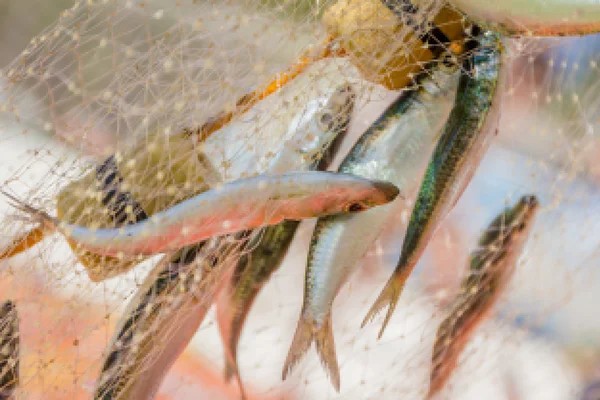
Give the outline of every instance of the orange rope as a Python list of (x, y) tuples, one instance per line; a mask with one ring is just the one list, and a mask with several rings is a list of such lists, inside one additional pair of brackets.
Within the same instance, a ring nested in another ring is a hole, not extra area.
[(49, 232), (41, 225), (37, 227), (22, 235), (18, 238), (13, 240), (13, 243), (5, 250), (0, 253), (0, 260), (12, 257), (32, 247), (41, 241), (45, 236)]
[(202, 142), (214, 132), (223, 127), (230, 122), (235, 115), (241, 115), (250, 109), (254, 104), (275, 92), (302, 73), (306, 68), (318, 61), (326, 58), (343, 56), (343, 50), (333, 49), (333, 37), (328, 37), (319, 50), (317, 54), (304, 53), (299, 60), (286, 71), (278, 74), (274, 77), (262, 91), (254, 91), (241, 97), (236, 103), (236, 109), (231, 112), (222, 112), (208, 121), (198, 129), (194, 131), (189, 131), (190, 134), (196, 134), (198, 142)]

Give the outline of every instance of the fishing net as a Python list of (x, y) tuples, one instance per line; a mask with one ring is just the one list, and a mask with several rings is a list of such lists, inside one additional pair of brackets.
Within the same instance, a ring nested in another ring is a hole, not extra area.
[[(419, 89), (418, 74), (438, 59), (459, 63), (466, 55), (473, 28), (451, 5), (435, 0), (422, 0), (414, 10), (401, 1), (315, 0), (160, 1), (90, 0), (44, 7), (10, 0), (0, 7), (4, 67), (0, 71), (0, 186), (7, 192), (70, 223), (98, 228), (120, 227), (147, 218), (189, 198), (232, 181), (265, 173), (310, 117), (341, 88), (350, 85), (355, 97), (349, 128), (328, 169), (335, 170), (355, 141), (402, 91)], [(533, 231), (509, 287), (467, 345), (441, 398), (536, 399), (578, 398), (597, 365), (599, 328), (594, 310), (598, 283), (600, 170), (598, 37), (540, 39), (526, 37), (504, 39), (507, 75), (502, 96), (503, 111), (497, 135), (469, 187), (436, 234), (411, 278), (382, 340), (376, 340), (381, 318), (360, 330), (361, 321), (394, 268), (423, 173), (437, 137), (407, 137), (407, 176), (402, 199), (394, 203), (397, 211), (336, 298), (333, 308), (333, 324), (342, 384), (339, 394), (332, 388), (313, 348), (283, 383), (280, 375), (302, 305), (305, 264), (315, 221), (300, 223), (283, 263), (260, 292), (244, 325), (238, 349), (239, 370), (250, 398), (316, 399), (423, 398), (427, 393), (433, 343), (437, 329), (468, 271), (468, 257), (491, 220), (524, 194), (535, 194), (542, 204)], [(46, 237), (28, 250), (0, 262), (0, 301), (12, 301), (19, 314), (19, 377), (17, 399), (91, 398), (116, 398), (124, 386), (153, 378), (146, 373), (171, 355), (182, 352), (159, 386), (158, 399), (239, 398), (238, 386), (222, 379), (225, 357), (212, 304), (240, 261), (270, 236), (263, 228), (208, 240), (171, 254), (152, 256), (102, 256), (85, 251), (59, 234), (37, 232), (25, 241)], [(1, 200), (0, 249), (16, 253), (36, 224)], [(122, 373), (120, 379), (99, 378), (105, 369)], [(54, 22), (26, 16), (56, 13)]]

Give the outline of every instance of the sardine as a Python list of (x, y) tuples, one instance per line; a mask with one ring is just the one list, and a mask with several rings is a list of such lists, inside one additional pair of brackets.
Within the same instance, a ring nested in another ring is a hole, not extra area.
[(444, 386), (456, 366), (458, 358), (477, 326), (485, 320), (492, 308), (504, 291), (514, 273), (518, 261), (532, 229), (534, 218), (539, 208), (539, 204), (536, 196), (523, 196), (518, 203), (511, 208), (506, 209), (494, 219), (482, 236), (478, 244), (478, 249), (471, 254), (470, 261), (469, 274), (463, 282), (460, 293), (454, 301), (449, 316), (439, 325), (433, 350), (428, 399), (430, 398)]
[(448, 0), (478, 24), (492, 30), (511, 36), (576, 36), (596, 33), (600, 32), (600, 7), (597, 0), (504, 0), (491, 2), (487, 0)]
[(232, 241), (226, 242), (220, 238), (214, 238), (195, 246), (188, 247), (164, 258), (147, 278), (135, 297), (129, 304), (110, 344), (95, 391), (94, 398), (106, 400), (125, 399), (152, 399), (169, 369), (183, 351), (199, 327), (212, 304), (214, 295), (221, 288), (223, 271), (237, 259), (240, 242)]
[(460, 198), (474, 174), (497, 131), (500, 113), (501, 88), (503, 83), (502, 46), (499, 35), (492, 32), (483, 32), (470, 45), (471, 51), (464, 61), (454, 106), (427, 167), (411, 216), (405, 237), (399, 261), (393, 274), (363, 321), (362, 327), (385, 307), (390, 306), (379, 334), (380, 339), (393, 313), (404, 285), (438, 227)]
[(345, 212), (357, 212), (392, 201), (399, 193), (398, 189), (388, 182), (369, 180), (349, 175), (326, 172), (296, 172), (276, 175), (263, 175), (234, 181), (204, 192), (156, 214), (146, 220), (118, 228), (108, 229), (96, 229), (65, 223), (20, 201), (8, 193), (2, 192), (13, 201), (13, 206), (56, 229), (69, 239), (77, 243), (80, 247), (97, 254), (114, 256), (125, 255), (147, 255), (176, 250), (212, 237), (280, 223), (284, 220), (298, 220)]
[(20, 350), (19, 318), (15, 304), (11, 301), (5, 301), (0, 307), (0, 399), (8, 399), (12, 397), (19, 384)]
[[(435, 136), (447, 119), (455, 95), (458, 79), (458, 66), (440, 62), (432, 67), (419, 80), (419, 88), (402, 94), (362, 136), (342, 163), (338, 171), (372, 179), (383, 179), (394, 183), (403, 192), (418, 184), (418, 178), (425, 166), (419, 160), (433, 148)], [(339, 374), (331, 323), (331, 308), (335, 297), (342, 286), (358, 265), (359, 261), (378, 236), (394, 211), (394, 204), (389, 204), (360, 214), (331, 216), (318, 220), (310, 246), (306, 273), (303, 304), (296, 333), (283, 369), (283, 380), (309, 348), (313, 339), (317, 344), (317, 350), (335, 388), (339, 391)]]
[[(217, 303), (217, 320), (225, 350), (225, 379), (229, 380), (235, 375), (242, 393), (244, 392), (237, 364), (237, 348), (244, 324), (256, 297), (274, 272), (279, 268), (284, 259), (299, 224), (299, 221), (287, 221), (281, 224), (266, 228), (248, 246), (252, 251), (241, 258), (237, 264), (229, 283), (222, 292), (221, 298)], [(316, 112), (312, 113), (313, 117), (304, 124), (305, 128), (299, 131), (301, 136), (286, 143), (271, 167), (276, 172), (292, 168), (304, 170), (326, 170), (339, 150), (340, 146), (346, 135), (354, 105), (355, 95), (349, 85), (339, 89), (327, 104)]]

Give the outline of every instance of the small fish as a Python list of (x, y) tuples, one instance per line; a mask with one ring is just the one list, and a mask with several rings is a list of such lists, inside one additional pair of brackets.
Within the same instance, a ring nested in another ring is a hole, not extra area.
[(428, 165), (414, 206), (405, 237), (399, 261), (393, 274), (363, 321), (362, 327), (385, 307), (389, 308), (378, 337), (381, 337), (393, 313), (405, 283), (441, 222), (454, 207), (466, 188), (497, 131), (500, 112), (500, 100), (503, 77), (502, 46), (499, 35), (492, 32), (486, 32), (478, 35), (476, 42), (470, 44), (471, 49), (462, 66), (463, 71), (460, 78), (455, 103)]
[(345, 212), (358, 212), (391, 201), (400, 193), (395, 186), (387, 182), (369, 180), (349, 175), (326, 172), (297, 172), (277, 175), (264, 175), (234, 181), (204, 192), (180, 203), (145, 220), (119, 228), (109, 229), (96, 229), (65, 223), (43, 212), (23, 203), (8, 193), (2, 192), (13, 201), (15, 207), (46, 223), (50, 227), (58, 230), (69, 239), (78, 243), (80, 247), (98, 254), (114, 256), (124, 255), (146, 255), (176, 250), (212, 237), (279, 223), (285, 220), (298, 220)]
[[(299, 221), (286, 221), (281, 224), (266, 228), (248, 246), (252, 251), (241, 258), (237, 264), (231, 280), (222, 292), (221, 298), (217, 303), (217, 321), (225, 348), (225, 379), (229, 380), (235, 375), (242, 393), (244, 392), (237, 364), (237, 347), (246, 318), (258, 294), (272, 275), (279, 267), (284, 259), (299, 224)], [(305, 122), (299, 138), (293, 138), (285, 144), (271, 167), (272, 172), (284, 172), (289, 169), (312, 170), (326, 170), (338, 151), (341, 143), (345, 138), (353, 109), (356, 96), (349, 85), (344, 85), (336, 91), (327, 104), (315, 112), (308, 113), (314, 118)]]
[(184, 350), (202, 322), (213, 301), (214, 296), (223, 284), (223, 277), (239, 253), (242, 241), (233, 240), (227, 241), (222, 238), (213, 238), (194, 246), (187, 247), (171, 255), (166, 255), (145, 281), (135, 297), (129, 304), (116, 330), (107, 352), (94, 396), (95, 399), (111, 400), (118, 399), (146, 399), (153, 398), (170, 367)]
[(478, 244), (478, 249), (471, 254), (470, 263), (470, 273), (464, 281), (460, 293), (454, 301), (450, 315), (439, 325), (433, 350), (428, 399), (430, 398), (444, 386), (456, 366), (458, 358), (477, 326), (481, 324), (489, 314), (493, 306), (504, 291), (514, 273), (518, 261), (532, 229), (534, 218), (539, 208), (539, 204), (535, 195), (523, 196), (518, 203), (511, 208), (506, 209), (494, 219), (482, 236)]
[[(424, 162), (419, 162), (423, 153), (433, 148), (435, 136), (447, 119), (455, 95), (458, 79), (458, 66), (439, 62), (419, 78), (419, 88), (402, 94), (362, 136), (342, 163), (338, 171), (372, 179), (385, 179), (395, 184), (403, 192), (418, 184), (418, 179), (424, 168)], [(394, 205), (390, 204), (358, 214), (329, 216), (318, 220), (310, 246), (306, 273), (303, 304), (296, 333), (283, 369), (283, 380), (309, 348), (313, 339), (317, 344), (317, 350), (335, 388), (339, 391), (339, 372), (331, 328), (331, 308), (335, 297), (340, 289), (359, 264), (361, 258), (376, 239), (394, 211)]]
[(8, 399), (12, 397), (19, 383), (20, 349), (19, 322), (19, 318), (15, 304), (11, 301), (6, 301), (0, 305), (0, 399)]
[(449, 2), (461, 10), (479, 25), (506, 35), (515, 36), (531, 36), (535, 37), (554, 36), (578, 36), (600, 32), (600, 8), (597, 0), (508, 0), (491, 2), (487, 0), (450, 0)]

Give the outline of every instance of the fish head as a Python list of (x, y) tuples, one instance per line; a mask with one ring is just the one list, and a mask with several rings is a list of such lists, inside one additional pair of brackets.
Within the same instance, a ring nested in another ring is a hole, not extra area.
[(394, 200), (400, 193), (399, 189), (391, 183), (377, 180), (360, 179), (356, 179), (344, 188), (330, 193), (324, 193), (319, 202), (319, 211), (317, 216), (345, 213), (354, 213), (364, 211), (377, 206), (386, 204)]
[(528, 231), (536, 214), (539, 209), (539, 201), (535, 195), (524, 195), (509, 213), (509, 222), (511, 226), (514, 226), (517, 231)]
[(298, 132), (285, 144), (288, 148), (313, 162), (318, 162), (322, 155), (327, 149), (340, 135), (343, 136), (346, 131), (349, 124), (356, 97), (355, 92), (349, 84), (343, 84), (328, 94), (320, 97), (307, 105), (307, 112), (302, 114), (296, 130)]

